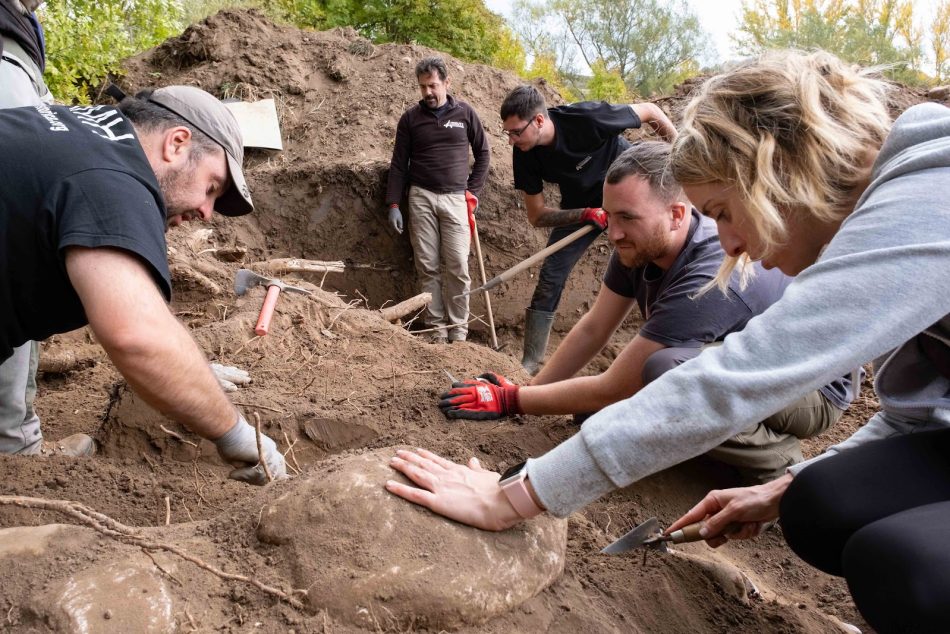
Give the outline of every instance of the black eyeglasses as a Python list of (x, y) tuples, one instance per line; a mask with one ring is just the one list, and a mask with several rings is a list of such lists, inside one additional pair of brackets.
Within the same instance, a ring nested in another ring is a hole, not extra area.
[(524, 126), (517, 130), (507, 130), (503, 129), (502, 133), (509, 138), (514, 137), (520, 137), (524, 132), (530, 125), (532, 121), (528, 121)]

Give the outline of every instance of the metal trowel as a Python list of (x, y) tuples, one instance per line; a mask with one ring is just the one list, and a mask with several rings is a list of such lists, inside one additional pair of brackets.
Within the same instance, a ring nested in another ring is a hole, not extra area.
[(684, 527), (667, 535), (663, 535), (656, 517), (651, 517), (603, 549), (600, 553), (607, 554), (620, 554), (642, 546), (663, 551), (668, 550), (667, 543), (682, 543), (700, 541), (704, 538), (698, 534), (704, 523), (698, 522)]

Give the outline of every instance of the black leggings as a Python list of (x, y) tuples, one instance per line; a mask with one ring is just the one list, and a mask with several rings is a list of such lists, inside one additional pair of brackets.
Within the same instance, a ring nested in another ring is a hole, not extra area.
[(806, 561), (827, 573), (845, 577), (855, 602), (864, 617), (878, 632), (950, 632), (950, 430), (940, 430), (874, 442), (811, 465), (795, 477), (780, 503), (782, 529), (791, 548)]

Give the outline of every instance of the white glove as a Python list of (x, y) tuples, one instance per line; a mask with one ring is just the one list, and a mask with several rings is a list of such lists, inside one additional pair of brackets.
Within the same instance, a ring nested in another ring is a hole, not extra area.
[[(234, 426), (221, 437), (214, 441), (219, 454), (224, 460), (236, 468), (229, 474), (229, 478), (255, 485), (263, 485), (267, 483), (266, 473), (260, 463), (261, 457), (258, 452), (255, 429), (240, 414)], [(263, 457), (273, 478), (280, 479), (287, 477), (284, 457), (278, 449), (275, 442), (266, 435), (262, 434), (261, 443)]]
[(251, 379), (247, 371), (233, 366), (226, 366), (215, 363), (208, 364), (225, 392), (232, 392), (237, 391), (239, 385), (245, 385), (250, 383)]

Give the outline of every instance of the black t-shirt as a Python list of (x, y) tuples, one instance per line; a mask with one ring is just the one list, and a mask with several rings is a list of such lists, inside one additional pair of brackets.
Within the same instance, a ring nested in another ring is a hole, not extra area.
[(72, 246), (121, 248), (138, 256), (147, 266), (166, 300), (171, 294), (165, 239), (166, 211), (160, 187), (130, 123), (113, 106), (68, 107), (44, 106), (0, 110), (0, 308), (0, 362), (10, 356), (13, 348), (29, 340), (40, 340), (56, 333), (72, 330), (88, 323), (85, 312), (69, 280), (65, 267), (64, 248)]
[[(728, 334), (742, 330), (751, 318), (762, 313), (780, 298), (791, 280), (777, 269), (766, 270), (756, 263), (754, 274), (743, 289), (740, 284), (738, 274), (733, 275), (726, 296), (717, 287), (698, 297), (699, 290), (715, 278), (725, 255), (719, 241), (715, 222), (702, 216), (693, 208), (690, 229), (683, 249), (671, 267), (665, 271), (653, 264), (631, 269), (623, 266), (614, 251), (603, 279), (605, 287), (621, 296), (635, 299), (644, 318), (639, 335), (667, 347), (695, 348), (724, 339)], [(845, 410), (851, 402), (850, 377), (843, 377), (820, 389), (822, 393), (837, 407)]]
[(561, 209), (570, 209), (602, 206), (602, 188), (607, 169), (617, 156), (630, 145), (620, 134), (627, 129), (640, 127), (641, 121), (629, 105), (612, 105), (605, 102), (582, 102), (549, 109), (548, 115), (555, 128), (555, 140), (551, 146), (537, 146), (526, 153), (513, 147), (514, 187), (531, 196), (543, 192), (543, 182), (558, 183), (561, 195)]
[[(38, 34), (29, 17), (22, 14), (19, 10), (14, 8), (10, 0), (0, 0), (0, 35), (13, 39), (31, 56), (32, 60), (42, 72), (45, 66), (45, 62)], [(0, 53), (2, 53), (3, 47), (2, 39), (0, 42)]]

